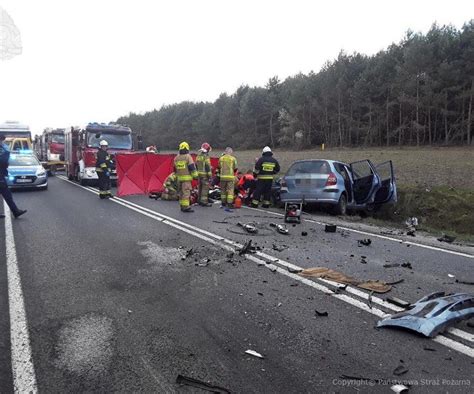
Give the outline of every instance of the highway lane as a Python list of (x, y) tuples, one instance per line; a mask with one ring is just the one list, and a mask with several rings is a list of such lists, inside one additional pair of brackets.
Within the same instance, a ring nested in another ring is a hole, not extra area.
[[(294, 392), (345, 391), (341, 374), (388, 379), (375, 387), (364, 386), (364, 391), (388, 391), (394, 368), (402, 362), (410, 370), (400, 378), (409, 380), (433, 379), (432, 386), (424, 385), (413, 390), (446, 391), (446, 386), (436, 386), (436, 379), (469, 379), (473, 370), (472, 358), (455, 350), (409, 333), (391, 330), (375, 330), (376, 316), (279, 273), (266, 269), (268, 265), (242, 258), (227, 259), (228, 247), (201, 232), (196, 235), (188, 228), (155, 216), (139, 207), (100, 200), (91, 192), (57, 178), (51, 179), (50, 190), (43, 193), (15, 193), (17, 202), (29, 209), (28, 215), (13, 224), (32, 346), (34, 364), (40, 391), (127, 390), (182, 391), (174, 382), (179, 373), (215, 383), (235, 392)], [(467, 276), (472, 259), (446, 254), (440, 264), (440, 254), (374, 238), (371, 247), (357, 248), (356, 241), (360, 237), (350, 233), (325, 234), (314, 224), (306, 223), (291, 229), (294, 234), (290, 237), (271, 234), (254, 238), (271, 255), (304, 267), (323, 265), (354, 275), (386, 279), (405, 278), (405, 282), (392, 290), (394, 294), (411, 301), (433, 290), (459, 291), (461, 286), (443, 275), (450, 271)], [(156, 201), (137, 196), (125, 199), (237, 242), (242, 242), (250, 237), (226, 230), (240, 230), (235, 222), (249, 220), (270, 221), (269, 214), (244, 210), (228, 214), (215, 207), (197, 209), (194, 215), (182, 215), (175, 203)], [(384, 269), (381, 262), (411, 260), (414, 269)], [(265, 354), (263, 361), (243, 354), (249, 348)], [(290, 248), (282, 252), (272, 251), (275, 242), (286, 243)], [(11, 387), (12, 376), (2, 381), (2, 389)], [(465, 393), (466, 387), (456, 385), (448, 389)], [(315, 310), (329, 312), (327, 317), (315, 317)], [(0, 293), (0, 306), (5, 312), (5, 294)], [(183, 260), (183, 253), (191, 248), (196, 252)], [(361, 255), (367, 255), (367, 265), (358, 262)], [(306, 238), (300, 235), (304, 228), (309, 234)], [(449, 336), (467, 345), (468, 341)], [(422, 350), (427, 345), (436, 351)], [(216, 223), (225, 219), (232, 224)], [(0, 284), (6, 274), (1, 271)], [(2, 322), (2, 339), (6, 336)], [(464, 333), (470, 328), (460, 325)]]

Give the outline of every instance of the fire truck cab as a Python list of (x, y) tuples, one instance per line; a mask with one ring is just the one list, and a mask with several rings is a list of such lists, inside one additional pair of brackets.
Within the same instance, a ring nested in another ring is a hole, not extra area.
[[(89, 123), (86, 127), (82, 128), (78, 127), (72, 127), (65, 132), (65, 151), (66, 173), (69, 180), (76, 180), (83, 185), (96, 183), (98, 179), (96, 171), (96, 156), (99, 148), (99, 144), (102, 139), (108, 141), (108, 151), (113, 157), (117, 154), (131, 152), (133, 148), (132, 136), (132, 132), (129, 127), (111, 123), (107, 124), (103, 123)], [(114, 168), (111, 175), (112, 180), (118, 179)]]
[(64, 145), (65, 135), (64, 137), (65, 130), (64, 128), (54, 129), (50, 128), (46, 128), (41, 136), (35, 136), (34, 148), (37, 155), (43, 166), (53, 175), (57, 169), (63, 168), (65, 164), (64, 157)]

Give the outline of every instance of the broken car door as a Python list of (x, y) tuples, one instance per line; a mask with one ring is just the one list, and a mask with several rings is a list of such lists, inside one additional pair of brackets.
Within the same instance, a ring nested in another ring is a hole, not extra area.
[(382, 204), (390, 202), (397, 202), (397, 196), (395, 179), (392, 161), (387, 161), (377, 165), (375, 169), (380, 179), (381, 183), (380, 188), (376, 191), (374, 201), (375, 204)]
[(350, 164), (350, 168), (353, 180), (353, 194), (356, 205), (365, 205), (374, 203), (375, 194), (380, 187), (381, 183), (380, 179), (372, 163), (368, 160), (364, 160), (356, 162)]

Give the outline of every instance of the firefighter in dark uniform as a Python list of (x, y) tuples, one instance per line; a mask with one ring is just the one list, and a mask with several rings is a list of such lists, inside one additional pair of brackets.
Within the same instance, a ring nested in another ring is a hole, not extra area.
[(274, 157), (270, 147), (265, 146), (262, 151), (262, 156), (256, 161), (254, 174), (257, 179), (256, 188), (253, 194), (251, 207), (257, 208), (262, 197), (262, 208), (269, 208), (271, 203), (271, 190), (274, 177), (280, 170), (280, 166), (278, 162)]
[(111, 198), (112, 194), (110, 188), (111, 188), (110, 175), (114, 165), (113, 161), (107, 150), (108, 145), (107, 141), (103, 140), (100, 143), (100, 148), (97, 154), (96, 171), (98, 175), (99, 183), (99, 198), (104, 199)]

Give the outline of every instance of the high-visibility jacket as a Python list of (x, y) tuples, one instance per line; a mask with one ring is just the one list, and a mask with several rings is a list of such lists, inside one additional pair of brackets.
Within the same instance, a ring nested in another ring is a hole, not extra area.
[(177, 191), (178, 187), (177, 180), (178, 182), (176, 174), (173, 172), (165, 179), (164, 186), (168, 191)]
[(205, 177), (210, 178), (212, 175), (211, 164), (210, 157), (206, 154), (201, 152), (197, 155), (196, 160), (196, 165), (199, 177)]
[(111, 157), (108, 153), (108, 152), (101, 149), (97, 152), (96, 167), (96, 171), (99, 172), (110, 172), (114, 167), (114, 163)]
[(199, 176), (198, 175), (194, 162), (189, 152), (184, 154), (179, 154), (175, 157), (174, 162), (174, 168), (177, 178), (178, 182), (182, 182), (191, 181)]
[(274, 176), (280, 171), (280, 166), (277, 160), (273, 157), (271, 152), (265, 152), (262, 156), (256, 163), (254, 172), (259, 180), (273, 180)]
[(231, 155), (227, 154), (223, 154), (219, 159), (219, 168), (220, 180), (223, 181), (234, 181), (235, 179), (235, 172), (237, 168), (237, 163), (236, 158)]

